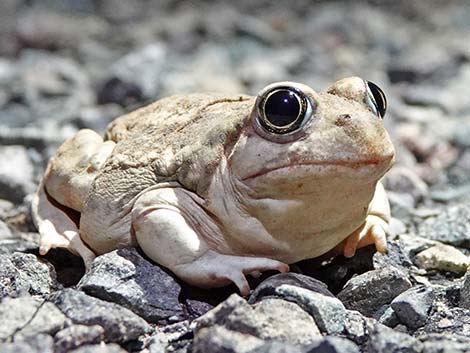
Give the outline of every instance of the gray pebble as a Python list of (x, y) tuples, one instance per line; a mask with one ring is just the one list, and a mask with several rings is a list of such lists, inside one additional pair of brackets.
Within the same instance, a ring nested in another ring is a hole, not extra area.
[(116, 304), (108, 302), (89, 296), (81, 291), (70, 289), (65, 289), (54, 294), (51, 299), (64, 314), (76, 324), (91, 325), (99, 325), (103, 327), (104, 331), (104, 340), (112, 342), (124, 342), (135, 339), (141, 335), (151, 331), (151, 327), (140, 317), (135, 314), (131, 311)]
[(313, 317), (320, 330), (324, 333), (331, 334), (338, 334), (343, 332), (345, 326), (346, 312), (344, 305), (337, 298), (329, 296), (303, 288), (286, 284), (276, 288), (275, 292), (278, 297), (296, 303)]
[(346, 284), (343, 289), (338, 295), (338, 297), (348, 309), (356, 310), (367, 316), (373, 316), (376, 311), (385, 304), (389, 304), (395, 297), (406, 290), (411, 287), (411, 283), (405, 274), (401, 271), (392, 267), (370, 271), (352, 278)]
[(398, 296), (392, 301), (391, 306), (401, 323), (412, 329), (417, 329), (425, 324), (435, 298), (435, 293), (431, 287), (418, 286), (409, 289)]
[(0, 254), (0, 299), (7, 296), (18, 297), (26, 294), (37, 295), (45, 295), (49, 294), (54, 290), (60, 287), (56, 280), (56, 274), (54, 268), (46, 262), (42, 261), (32, 254), (25, 254), (16, 252), (12, 254)]
[(321, 335), (312, 317), (299, 307), (297, 304), (276, 298), (268, 298), (256, 304), (252, 308), (246, 301), (234, 293), (226, 301), (196, 320), (198, 330), (216, 325), (220, 325), (232, 331), (249, 334), (265, 340), (276, 340), (286, 342), (293, 344), (307, 344), (312, 342)]
[(58, 331), (63, 328), (66, 318), (58, 308), (52, 303), (37, 299), (32, 297), (27, 296), (19, 298), (4, 298), (0, 303), (0, 316), (2, 319), (0, 322), (0, 341), (12, 338), (23, 340), (26, 338), (35, 336), (42, 333), (49, 334), (54, 334)]
[(140, 255), (135, 248), (127, 248), (113, 251), (98, 257), (94, 261), (90, 271), (86, 273), (79, 283), (77, 287), (90, 295), (122, 305), (151, 322), (156, 322), (169, 319), (183, 319), (183, 309), (178, 300), (181, 288), (175, 279), (157, 265), (149, 262)]

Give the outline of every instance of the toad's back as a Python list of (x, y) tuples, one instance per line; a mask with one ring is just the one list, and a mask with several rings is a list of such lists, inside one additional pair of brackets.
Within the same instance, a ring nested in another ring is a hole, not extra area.
[[(84, 204), (80, 221), (80, 236), (96, 253), (104, 253), (120, 246), (135, 245), (135, 241), (130, 231), (131, 227), (130, 213), (135, 200), (141, 192), (164, 182), (181, 181), (181, 173), (187, 173), (193, 155), (199, 153), (210, 153), (210, 147), (201, 152), (201, 148), (210, 137), (210, 131), (217, 125), (236, 124), (246, 116), (246, 112), (253, 104), (251, 98), (239, 95), (231, 97), (218, 94), (192, 94), (168, 97), (115, 120), (107, 127), (107, 139), (117, 142), (114, 149), (102, 168), (95, 178)], [(221, 116), (227, 117), (226, 121), (215, 122), (214, 118), (220, 120)], [(191, 188), (196, 187), (190, 183), (184, 187)], [(230, 131), (225, 128), (221, 131)]]

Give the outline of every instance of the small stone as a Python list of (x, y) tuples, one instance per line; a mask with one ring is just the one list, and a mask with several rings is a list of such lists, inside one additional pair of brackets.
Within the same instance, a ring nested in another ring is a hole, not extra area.
[(360, 351), (357, 345), (349, 340), (344, 338), (331, 336), (327, 336), (321, 340), (305, 348), (305, 352), (308, 353), (359, 353)]
[(435, 293), (431, 287), (418, 286), (409, 289), (398, 296), (392, 301), (391, 306), (396, 314), (401, 323), (405, 324), (408, 328), (417, 329), (425, 324), (435, 298)]
[(65, 289), (54, 294), (51, 299), (64, 314), (76, 324), (91, 325), (100, 325), (104, 330), (104, 337), (106, 341), (115, 342), (124, 342), (135, 339), (143, 334), (151, 332), (151, 327), (141, 318), (131, 311), (116, 304), (104, 301), (87, 295), (80, 291), (72, 289)]
[(459, 250), (452, 246), (443, 244), (437, 244), (417, 254), (416, 259), (419, 266), (427, 270), (434, 270), (447, 271), (459, 274), (464, 274), (470, 265), (470, 258), (464, 254)]
[(57, 289), (59, 285), (56, 280), (56, 276), (54, 268), (43, 261), (39, 260), (34, 254), (25, 254), (16, 252), (12, 254), (0, 254), (0, 299), (6, 296), (17, 297), (27, 294), (36, 295), (45, 295), (50, 294), (52, 290)]
[(411, 287), (411, 283), (405, 274), (401, 271), (392, 267), (370, 271), (352, 278), (348, 281), (343, 289), (338, 295), (338, 297), (348, 309), (356, 310), (367, 316), (372, 317), (377, 310), (383, 305), (390, 304), (393, 299), (401, 293)]
[(407, 334), (399, 332), (380, 324), (376, 324), (370, 328), (370, 339), (368, 342), (366, 351), (370, 353), (422, 353), (422, 345), (417, 339)]
[(194, 339), (192, 350), (193, 353), (208, 353), (212, 352), (223, 353), (247, 353), (264, 344), (264, 341), (256, 337), (250, 335), (232, 331), (220, 326), (214, 326), (210, 328), (204, 328), (197, 332)]
[(118, 345), (113, 343), (109, 344), (105, 344), (87, 345), (70, 351), (67, 353), (127, 353), (127, 351), (122, 348)]
[(367, 329), (367, 320), (362, 314), (357, 311), (351, 310), (347, 310), (347, 314), (345, 323), (345, 327), (344, 336), (357, 344), (362, 345), (366, 342), (369, 336)]
[(282, 285), (291, 285), (306, 289), (323, 294), (324, 295), (334, 297), (334, 296), (328, 289), (326, 284), (314, 278), (296, 273), (288, 272), (290, 273), (282, 273), (271, 276), (258, 285), (252, 293), (248, 301), (251, 304), (264, 298), (265, 297), (276, 296), (276, 288)]
[(34, 180), (34, 168), (27, 151), (25, 147), (17, 145), (19, 146), (0, 146), (0, 198), (5, 199), (17, 204), (22, 203), (25, 196), (35, 191), (36, 187)]
[(470, 248), (470, 204), (464, 203), (446, 207), (436, 216), (427, 218), (417, 224), (417, 231), (418, 235), (424, 238), (437, 241), (455, 246), (466, 248)]
[(38, 334), (22, 340), (15, 341), (11, 343), (0, 343), (0, 352), (5, 353), (55, 353), (53, 349), (53, 340), (51, 336), (44, 334)]
[(98, 325), (87, 326), (83, 325), (73, 325), (56, 333), (54, 340), (54, 347), (55, 353), (65, 353), (71, 350), (86, 344), (97, 344), (103, 340), (104, 329)]
[(220, 325), (230, 330), (251, 335), (266, 340), (276, 340), (293, 344), (307, 344), (312, 342), (321, 335), (311, 316), (309, 315), (296, 304), (275, 298), (268, 298), (255, 304), (253, 308), (244, 300), (234, 293), (224, 302), (203, 316), (196, 320), (198, 330), (207, 327), (215, 325)]
[(79, 283), (78, 288), (95, 297), (120, 304), (136, 313), (150, 322), (179, 318), (183, 318), (183, 309), (178, 299), (181, 289), (175, 279), (157, 265), (149, 262), (140, 255), (135, 248), (126, 248), (113, 251), (98, 257), (94, 261), (90, 271), (86, 273)]
[(296, 303), (303, 309), (313, 316), (315, 322), (321, 331), (328, 334), (339, 334), (343, 332), (345, 326), (346, 312), (344, 305), (337, 298), (329, 296), (303, 288), (285, 284), (276, 288), (275, 293), (280, 298)]
[(26, 338), (35, 336), (42, 333), (47, 334), (54, 334), (64, 326), (66, 318), (54, 304), (28, 296), (19, 298), (4, 298), (0, 303), (0, 316), (2, 319), (0, 322), (0, 341), (12, 338), (23, 340)]

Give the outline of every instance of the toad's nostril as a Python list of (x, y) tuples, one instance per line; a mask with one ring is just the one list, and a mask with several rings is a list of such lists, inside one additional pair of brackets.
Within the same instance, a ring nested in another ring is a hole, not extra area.
[(337, 126), (344, 126), (350, 122), (351, 120), (351, 116), (348, 114), (342, 114), (336, 119), (335, 124)]

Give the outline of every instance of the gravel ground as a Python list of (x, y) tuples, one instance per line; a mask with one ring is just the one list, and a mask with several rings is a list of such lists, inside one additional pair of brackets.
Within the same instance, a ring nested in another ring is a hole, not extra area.
[[(465, 273), (470, 263), (470, 80), (470, 3), (466, 1), (318, 1), (292, 0), (288, 2), (230, 1), (8, 0), (0, 4), (0, 352), (150, 353), (165, 352), (232, 352), (236, 353), (287, 352), (413, 352), (470, 352), (470, 274)], [(285, 79), (299, 81), (321, 90), (339, 78), (356, 74), (379, 84), (387, 94), (390, 108), (384, 121), (397, 149), (397, 164), (383, 180), (392, 205), (394, 235), (389, 238), (389, 253), (381, 256), (371, 247), (361, 249), (352, 260), (341, 257), (304, 261), (294, 266), (297, 273), (264, 276), (251, 284), (255, 289), (249, 298), (240, 298), (233, 287), (209, 291), (191, 288), (147, 260), (136, 249), (122, 249), (99, 257), (86, 276), (80, 259), (64, 251), (54, 250), (44, 257), (38, 256), (38, 235), (31, 221), (29, 202), (48, 159), (62, 141), (84, 127), (102, 131), (111, 119), (156, 99), (177, 92), (214, 91), (255, 93), (268, 83)]]

